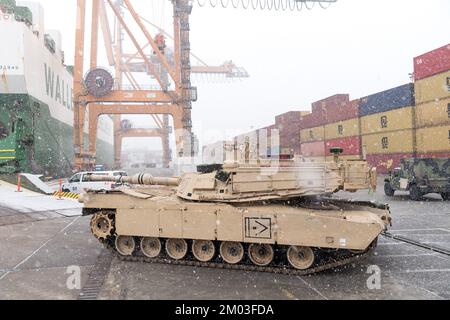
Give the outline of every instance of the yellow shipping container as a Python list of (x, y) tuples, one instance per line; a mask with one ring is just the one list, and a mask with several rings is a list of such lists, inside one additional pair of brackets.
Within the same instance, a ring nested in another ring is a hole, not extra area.
[(443, 100), (430, 102), (416, 106), (416, 124), (417, 128), (446, 125), (450, 124), (450, 98), (448, 98)]
[(325, 128), (325, 137), (327, 140), (356, 136), (360, 135), (359, 122), (359, 118), (355, 118), (350, 120), (342, 121), (326, 125)]
[(416, 105), (433, 101), (439, 99), (444, 99), (450, 97), (450, 69), (449, 71), (438, 74), (434, 76), (415, 81), (415, 89)]
[(402, 130), (409, 129), (413, 129), (413, 107), (406, 107), (392, 110), (385, 112), (374, 114), (367, 116), (361, 118), (361, 129), (362, 135)]
[(378, 154), (413, 153), (413, 132), (412, 128), (407, 130), (403, 130), (381, 133), (371, 134), (362, 136), (362, 147), (363, 155)]
[(300, 139), (302, 143), (312, 142), (319, 141), (323, 141), (324, 139), (324, 126), (320, 126), (318, 127), (310, 128), (302, 130), (301, 131), (300, 135)]
[(417, 130), (417, 152), (421, 153), (442, 152), (450, 152), (450, 124), (445, 126), (441, 126), (424, 128)]

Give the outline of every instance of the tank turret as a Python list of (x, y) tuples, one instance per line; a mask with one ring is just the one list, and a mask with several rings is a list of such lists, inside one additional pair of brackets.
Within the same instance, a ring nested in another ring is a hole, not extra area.
[(347, 161), (345, 162), (315, 163), (299, 163), (284, 167), (267, 165), (263, 166), (230, 164), (222, 165), (210, 165), (198, 166), (198, 173), (187, 173), (179, 178), (162, 178), (154, 177), (148, 174), (139, 174), (131, 177), (121, 176), (116, 177), (106, 176), (90, 176), (91, 181), (107, 181), (144, 186), (155, 185), (176, 187), (176, 195), (185, 200), (220, 202), (248, 202), (272, 200), (279, 200), (302, 197), (328, 195), (342, 190), (347, 191), (375, 188), (376, 172), (368, 167), (366, 161)]

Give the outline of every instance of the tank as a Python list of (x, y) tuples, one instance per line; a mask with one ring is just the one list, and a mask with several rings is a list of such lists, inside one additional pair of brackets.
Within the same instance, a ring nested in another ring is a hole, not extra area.
[(91, 228), (93, 235), (122, 259), (126, 260), (164, 263), (304, 275), (348, 264), (367, 256), (375, 248), (378, 236), (387, 229), (391, 222), (389, 207), (383, 204), (332, 199), (331, 195), (340, 190), (354, 191), (375, 186), (376, 171), (370, 169), (365, 161), (336, 161), (327, 163), (298, 163), (242, 165), (234, 164), (200, 166), (197, 173), (187, 173), (180, 177), (160, 178), (145, 174), (127, 177), (90, 176), (91, 181), (114, 181), (124, 186), (110, 193), (89, 191), (79, 197), (84, 206), (82, 215), (92, 215)]

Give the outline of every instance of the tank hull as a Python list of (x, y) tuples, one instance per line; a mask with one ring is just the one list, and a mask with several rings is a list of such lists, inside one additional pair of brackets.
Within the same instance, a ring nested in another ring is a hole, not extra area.
[[(388, 206), (360, 202), (326, 199), (310, 202), (300, 198), (287, 201), (258, 202), (239, 204), (186, 201), (176, 196), (175, 191), (168, 188), (146, 188), (107, 193), (89, 193), (82, 195), (80, 201), (84, 203), (83, 215), (92, 215), (91, 230), (96, 237), (123, 258), (139, 261), (146, 258), (149, 262), (178, 263), (211, 263), (210, 267), (233, 265), (237, 267), (251, 265), (262, 268), (261, 271), (280, 272), (284, 270), (320, 271), (352, 262), (369, 252), (374, 246), (379, 235), (387, 229), (390, 219)], [(234, 250), (242, 253), (235, 264), (224, 250), (227, 246), (235, 246)], [(157, 243), (157, 252), (150, 260), (145, 242)], [(292, 252), (297, 250), (304, 251), (297, 262)], [(181, 249), (181, 256), (177, 258), (176, 251)], [(311, 256), (309, 262), (304, 260)]]
[[(115, 213), (116, 235), (184, 239), (191, 240), (233, 241), (247, 243), (260, 243), (303, 246), (337, 249), (365, 250), (385, 229), (388, 216), (387, 210), (366, 204), (334, 201), (329, 200), (323, 209), (316, 209), (290, 205), (286, 203), (232, 205), (202, 202), (189, 202), (181, 200), (174, 195), (167, 197), (163, 200), (159, 197), (152, 197), (148, 199), (142, 199), (119, 193), (117, 194), (88, 194), (89, 200), (84, 196), (86, 214), (91, 211), (86, 208), (111, 208)], [(130, 200), (133, 200), (133, 208), (129, 207)], [(143, 191), (149, 194), (149, 189)]]

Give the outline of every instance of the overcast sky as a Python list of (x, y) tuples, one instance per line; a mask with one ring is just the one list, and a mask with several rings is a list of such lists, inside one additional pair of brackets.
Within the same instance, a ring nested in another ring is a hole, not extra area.
[[(195, 128), (204, 143), (235, 131), (240, 133), (272, 124), (276, 115), (293, 110), (308, 110), (313, 102), (337, 93), (349, 93), (353, 99), (410, 82), (409, 74), (413, 71), (413, 57), (449, 43), (450, 0), (339, 0), (327, 10), (317, 8), (311, 11), (293, 12), (283, 12), (243, 10), (202, 7), (195, 6), (191, 18), (191, 36), (192, 50), (211, 65), (220, 64), (226, 60), (232, 60), (250, 73), (251, 78), (235, 83), (212, 84), (198, 83), (199, 101), (194, 104), (193, 119)], [(39, 0), (44, 5), (46, 29), (61, 29), (68, 64), (73, 62), (73, 56), (76, 0)], [(140, 14), (170, 30), (170, 14), (171, 6), (169, 0), (133, 0), (148, 11)]]

